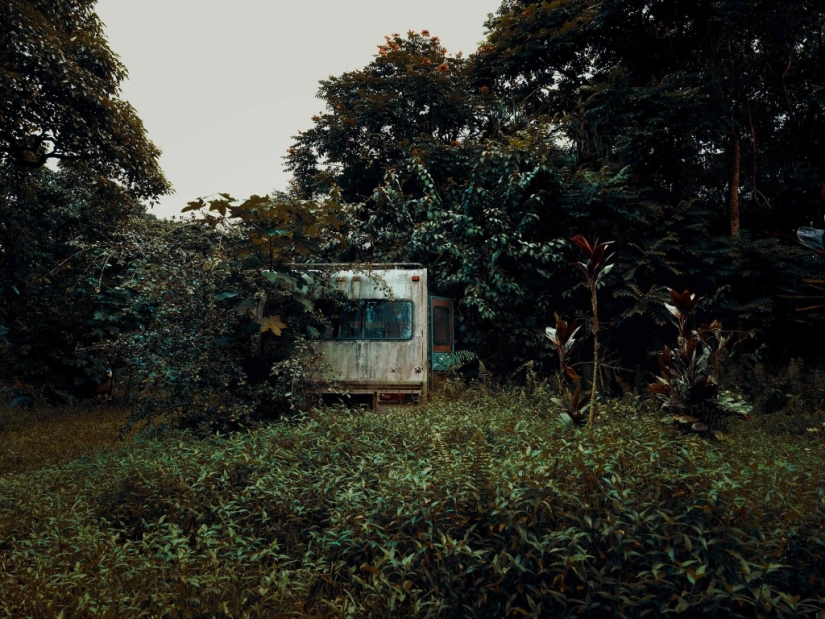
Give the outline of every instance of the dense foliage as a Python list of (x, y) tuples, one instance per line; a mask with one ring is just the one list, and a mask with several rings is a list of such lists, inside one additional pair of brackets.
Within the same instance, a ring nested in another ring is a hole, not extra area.
[(0, 168), (0, 346), (0, 377), (19, 379), (27, 383), (46, 386), (51, 397), (77, 395), (97, 379), (109, 361), (97, 350), (101, 341), (133, 326), (134, 320), (100, 322), (110, 305), (124, 306), (131, 300), (124, 290), (115, 288), (118, 255), (136, 250), (133, 245), (123, 246), (123, 233), (144, 217), (142, 206), (112, 182), (91, 183), (82, 176), (43, 168), (20, 178), (7, 168)]
[[(578, 171), (622, 170), (627, 200), (615, 206), (629, 214), (624, 222), (612, 216), (591, 218), (588, 223), (599, 236), (616, 239), (622, 249), (616, 271), (623, 283), (616, 292), (626, 302), (615, 309), (626, 317), (650, 310), (662, 300), (662, 286), (719, 295), (707, 302), (707, 310), (725, 324), (742, 331), (758, 328), (761, 336), (783, 333), (774, 343), (784, 347), (794, 312), (779, 297), (782, 285), (800, 286), (802, 277), (820, 270), (768, 239), (771, 233), (785, 233), (822, 217), (825, 159), (821, 145), (825, 75), (821, 4), (808, 2), (667, 2), (592, 0), (549, 2), (518, 0), (505, 2), (488, 23), (488, 39), (473, 60), (473, 75), (481, 87), (521, 102), (527, 114), (546, 124), (569, 143), (567, 166)], [(619, 330), (624, 349), (637, 348), (631, 331)]]
[(767, 337), (770, 345), (784, 347), (799, 315), (789, 297), (802, 296), (803, 280), (822, 268), (806, 254), (774, 237), (821, 215), (825, 164), (818, 142), (823, 114), (820, 20), (801, 17), (803, 7), (820, 16), (822, 7), (766, 3), (755, 9), (745, 3), (629, 3), (588, 0), (551, 2), (507, 1), (489, 21), (487, 42), (467, 60), (456, 58), (436, 72), (430, 33), (390, 37), (365, 69), (322, 81), (319, 95), (328, 107), (296, 141), (286, 160), (295, 174), (293, 189), (303, 196), (320, 196), (338, 187), (355, 207), (347, 212), (348, 253), (327, 253), (329, 259), (420, 261), (429, 267), (435, 292), (458, 299), (462, 346), (477, 351), (489, 364), (511, 369), (529, 360), (549, 360), (550, 352), (540, 333), (552, 314), (581, 315), (586, 304), (565, 266), (575, 255), (565, 240), (577, 235), (615, 239), (618, 252), (609, 294), (600, 302), (607, 356), (621, 349), (625, 366), (642, 366), (666, 337), (665, 286), (699, 291), (708, 298), (705, 309), (735, 331)]
[(108, 261), (118, 272), (113, 286), (129, 302), (110, 305), (94, 315), (103, 330), (131, 322), (131, 329), (111, 331), (99, 348), (110, 358), (121, 358), (138, 402), (135, 417), (208, 431), (236, 429), (252, 420), (276, 417), (303, 404), (303, 378), (314, 365), (306, 340), (320, 322), (310, 298), (323, 281), (322, 274), (301, 273), (289, 265), (298, 258), (307, 257), (315, 245), (336, 235), (334, 202), (308, 203), (283, 198), (255, 196), (241, 203), (223, 194), (213, 199), (192, 201), (187, 210), (202, 211), (202, 217), (175, 221), (160, 221), (143, 217), (120, 236), (117, 250)]
[(739, 427), (730, 442), (708, 443), (696, 437), (684, 437), (657, 422), (635, 404), (610, 404), (610, 420), (586, 436), (554, 422), (540, 392), (525, 400), (514, 392), (492, 397), (483, 391), (454, 393), (454, 398), (389, 416), (328, 410), (303, 419), (220, 440), (195, 441), (185, 436), (127, 446), (124, 452), (0, 481), (0, 590), (0, 610), (10, 616), (136, 617), (157, 615), (426, 617), (586, 616), (731, 616), (817, 617), (824, 605), (822, 444), (804, 437), (782, 441)]
[(825, 178), (825, 159), (822, 148), (825, 68), (822, 30), (825, 7), (810, 0), (745, 2), (741, 0), (654, 2), (649, 1), (577, 0), (562, 2), (515, 0), (505, 2), (488, 23), (489, 37), (476, 58), (478, 79), (495, 91), (511, 95), (550, 116), (573, 146), (574, 165), (598, 168), (609, 164), (629, 168), (649, 200), (675, 205), (686, 199), (703, 201), (721, 221), (728, 220), (727, 231), (736, 236), (741, 215), (744, 227), (754, 230), (785, 224), (803, 225), (813, 215), (821, 214), (820, 189)]
[(116, 181), (134, 196), (151, 199), (168, 192), (170, 188), (157, 163), (160, 152), (148, 139), (142, 123), (131, 106), (120, 98), (120, 85), (127, 75), (126, 68), (108, 46), (101, 21), (93, 10), (96, 0), (6, 0), (0, 8), (0, 98), (3, 102), (3, 112), (0, 116), (0, 169), (17, 169), (23, 174), (40, 168), (49, 160), (59, 161), (62, 168), (87, 176)]
[(153, 200), (171, 190), (158, 165), (159, 150), (148, 140), (144, 127), (131, 106), (120, 98), (120, 85), (126, 77), (126, 69), (107, 44), (92, 0), (39, 1), (13, 0), (0, 6), (0, 98), (4, 102), (0, 120), (0, 390), (11, 377), (46, 389), (47, 396), (64, 398), (92, 390), (110, 361), (97, 353), (98, 345), (126, 325), (101, 324), (97, 314), (111, 304), (124, 305), (130, 301), (113, 284), (113, 256), (123, 253), (122, 236), (144, 211), (141, 199)]

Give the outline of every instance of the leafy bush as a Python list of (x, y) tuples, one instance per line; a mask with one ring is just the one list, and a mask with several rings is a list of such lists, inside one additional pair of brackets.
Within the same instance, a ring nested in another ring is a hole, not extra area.
[(0, 166), (0, 348), (0, 381), (16, 379), (35, 389), (41, 400), (66, 401), (68, 396), (93, 396), (98, 382), (109, 363), (99, 346), (135, 326), (135, 316), (123, 311), (119, 320), (101, 320), (100, 316), (108, 316), (112, 305), (129, 303), (128, 292), (114, 288), (121, 265), (114, 257), (119, 254), (121, 238), (128, 238), (135, 225), (145, 219), (145, 208), (116, 184), (101, 178), (90, 179), (63, 171), (57, 172), (44, 168), (20, 178)]
[(676, 349), (672, 350), (666, 346), (663, 353), (658, 357), (661, 374), (648, 388), (664, 408), (673, 413), (676, 422), (695, 431), (720, 437), (726, 418), (734, 416), (749, 421), (751, 407), (743, 399), (728, 392), (719, 392), (719, 366), (726, 345), (731, 338), (723, 334), (722, 325), (716, 321), (688, 332), (688, 322), (694, 309), (703, 299), (686, 291), (681, 293), (669, 289), (672, 304), (665, 304), (679, 332)]
[(121, 334), (104, 348), (110, 357), (126, 360), (132, 380), (140, 385), (133, 422), (147, 418), (179, 427), (194, 428), (204, 434), (229, 431), (257, 420), (277, 417), (304, 405), (303, 377), (317, 364), (307, 340), (320, 321), (313, 307), (311, 289), (324, 278), (292, 269), (290, 262), (308, 257), (323, 237), (327, 242), (337, 236), (334, 229), (337, 224), (332, 201), (313, 203), (257, 196), (240, 203), (223, 193), (214, 199), (193, 201), (185, 210), (201, 211), (200, 216), (180, 221), (144, 220), (121, 238), (114, 258), (121, 267), (115, 290), (124, 292), (129, 302), (115, 303), (96, 314), (101, 330), (137, 315), (137, 327)]
[(646, 616), (817, 617), (825, 607), (825, 504), (821, 448), (792, 436), (780, 446), (744, 425), (733, 428), (733, 440), (708, 443), (692, 435), (679, 437), (630, 405), (606, 402), (610, 415), (587, 435), (572, 434), (560, 424), (548, 423), (546, 402), (480, 388), (467, 391), (449, 384), (456, 398), (380, 416), (333, 409), (219, 440), (195, 440), (187, 434), (172, 435), (160, 442), (136, 442), (128, 451), (0, 481), (0, 608), (5, 615), (34, 617), (245, 616), (361, 617)]

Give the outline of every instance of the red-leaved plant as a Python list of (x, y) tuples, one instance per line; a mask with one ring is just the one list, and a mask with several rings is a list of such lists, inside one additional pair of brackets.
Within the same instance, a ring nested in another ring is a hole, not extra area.
[(587, 261), (572, 263), (584, 276), (590, 290), (592, 315), (591, 320), (591, 329), (593, 336), (593, 375), (590, 396), (590, 406), (588, 422), (588, 426), (592, 426), (596, 413), (597, 382), (599, 373), (599, 332), (600, 328), (598, 314), (597, 289), (602, 277), (612, 269), (613, 264), (608, 262), (612, 255), (606, 255), (607, 249), (612, 241), (591, 245), (583, 235), (577, 235), (570, 240), (587, 254)]
[(688, 331), (688, 323), (694, 309), (704, 299), (686, 291), (680, 292), (668, 288), (672, 304), (665, 304), (679, 331), (676, 349), (665, 346), (658, 358), (660, 374), (648, 388), (663, 407), (671, 413), (675, 422), (685, 429), (721, 438), (724, 420), (733, 416), (750, 421), (751, 406), (741, 399), (719, 389), (718, 372), (723, 352), (731, 338), (723, 333), (722, 325), (717, 321), (701, 326), (695, 331)]
[[(581, 395), (581, 381), (580, 377), (571, 364), (571, 353), (576, 340), (575, 336), (582, 325), (577, 319), (570, 323), (559, 318), (557, 314), (553, 314), (556, 322), (555, 327), (547, 327), (545, 331), (546, 336), (557, 351), (560, 365), (559, 382), (559, 397), (550, 399), (553, 403), (561, 407), (574, 423), (581, 424), (585, 422), (585, 412), (589, 405)], [(572, 381), (576, 387), (572, 392), (566, 387), (566, 379)]]

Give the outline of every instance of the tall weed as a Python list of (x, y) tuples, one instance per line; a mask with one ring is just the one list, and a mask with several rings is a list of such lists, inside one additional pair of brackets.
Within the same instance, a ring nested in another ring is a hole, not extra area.
[(809, 441), (774, 443), (744, 427), (734, 426), (730, 440), (712, 443), (667, 429), (631, 404), (605, 403), (614, 410), (590, 434), (575, 434), (558, 422), (544, 401), (478, 387), (419, 407), (378, 414), (330, 409), (240, 435), (202, 441), (179, 433), (158, 442), (138, 441), (126, 451), (0, 481), (0, 615), (37, 617), (286, 617), (332, 617), (665, 616), (817, 616), (825, 606), (825, 492), (822, 449)]

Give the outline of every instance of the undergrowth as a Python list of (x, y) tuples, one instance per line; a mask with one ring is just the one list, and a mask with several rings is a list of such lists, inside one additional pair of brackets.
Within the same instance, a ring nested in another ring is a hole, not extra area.
[(30, 471), (52, 465), (62, 464), (83, 456), (92, 456), (106, 450), (115, 450), (121, 447), (119, 440), (121, 428), (126, 424), (132, 409), (127, 406), (106, 406), (83, 405), (56, 407), (41, 406), (31, 409), (20, 407), (9, 409), (0, 403), (0, 477)]
[(825, 601), (825, 485), (822, 443), (797, 436), (780, 442), (737, 425), (728, 440), (709, 444), (697, 436), (682, 436), (633, 403), (603, 406), (601, 422), (587, 431), (563, 426), (541, 398), (489, 393), (481, 388), (387, 415), (330, 409), (242, 434), (204, 441), (180, 433), (158, 441), (138, 440), (125, 451), (0, 480), (0, 615), (11, 617), (381, 617), (565, 617), (821, 616)]

